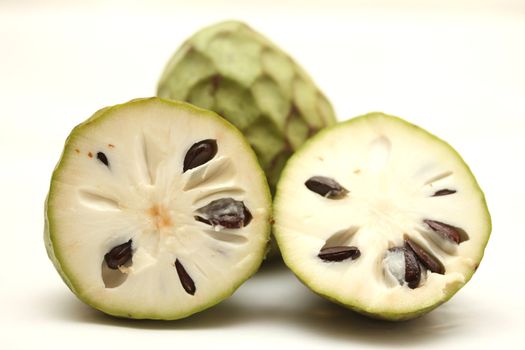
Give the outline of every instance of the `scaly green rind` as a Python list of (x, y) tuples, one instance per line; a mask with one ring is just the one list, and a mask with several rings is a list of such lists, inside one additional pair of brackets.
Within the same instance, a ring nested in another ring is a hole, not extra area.
[[(247, 151), (256, 161), (256, 156), (237, 128), (213, 112), (182, 102), (171, 101), (154, 97), (150, 98), (135, 99), (126, 103), (104, 108), (98, 111), (91, 117), (74, 128), (66, 140), (64, 149), (59, 161), (53, 172), (49, 192), (45, 202), (45, 214), (44, 243), (49, 257), (62, 279), (74, 294), (83, 302), (107, 314), (118, 317), (140, 319), (174, 320), (184, 318), (193, 314), (214, 306), (234, 293), (236, 289), (254, 274), (259, 268), (266, 253), (266, 247), (261, 247), (255, 254), (260, 257), (250, 269), (245, 278), (241, 280), (232, 288), (216, 299), (187, 313), (181, 314), (132, 314), (124, 310), (110, 308), (106, 305), (102, 305), (85, 294), (77, 287), (79, 284), (74, 275), (69, 272), (61, 263), (63, 259), (54, 242), (53, 231), (53, 209), (48, 205), (54, 193), (55, 178), (67, 161), (66, 155), (75, 151), (70, 149), (72, 140), (78, 135), (82, 133), (83, 129), (88, 125), (99, 122), (120, 108), (134, 104), (153, 103), (158, 102), (168, 104), (202, 117), (218, 120), (228, 127), (244, 144)], [(271, 194), (261, 168), (253, 170), (261, 173), (261, 188), (265, 189), (264, 195), (268, 204), (268, 220), (266, 220), (265, 237), (269, 242), (271, 229), (270, 218), (271, 214)]]
[[(303, 146), (292, 156), (284, 169), (280, 178), (286, 178), (287, 174), (287, 170), (293, 166), (294, 160), (300, 158), (302, 153), (314, 143), (320, 141), (333, 130), (345, 127), (350, 124), (371, 118), (387, 118), (394, 119), (418, 131), (426, 134), (430, 137), (438, 141), (450, 149), (458, 158), (463, 164), (465, 168), (470, 175), (481, 196), (481, 200), (487, 214), (486, 216), (487, 220), (486, 224), (487, 230), (485, 243), (480, 247), (478, 265), (483, 257), (485, 248), (489, 240), (492, 229), (492, 223), (490, 214), (484, 194), (470, 168), (457, 151), (445, 141), (414, 124), (408, 122), (404, 119), (379, 112), (372, 112), (337, 124), (321, 131), (311, 139), (307, 140)], [(312, 289), (309, 283), (309, 277), (301, 274), (287, 258), (287, 254), (281, 250), (281, 254), (285, 263), (294, 273), (301, 282), (317, 294), (335, 303), (372, 318), (394, 321), (400, 321), (413, 319), (421, 316), (431, 311), (446, 302), (462, 288), (472, 277), (476, 269), (472, 270), (470, 274), (465, 277), (465, 282), (461, 284), (457, 284), (456, 288), (448, 290), (448, 294), (442, 299), (430, 305), (424, 305), (417, 309), (412, 311), (403, 313), (389, 312), (377, 312), (373, 310), (369, 310), (366, 306), (357, 304), (350, 304), (339, 299)], [(282, 200), (279, 195), (280, 191), (280, 185), (278, 182), (276, 195), (274, 199), (274, 203), (278, 203)], [(278, 245), (280, 245), (280, 235), (278, 229), (274, 228), (273, 233), (276, 239)]]
[(305, 71), (284, 52), (266, 38), (243, 23), (236, 21), (226, 21), (203, 29), (192, 36), (178, 49), (167, 65), (158, 85), (158, 96), (176, 100), (182, 100), (216, 112), (238, 127), (247, 138), (256, 153), (273, 191), (286, 161), (308, 138), (323, 128), (336, 122), (334, 111), (328, 101)]

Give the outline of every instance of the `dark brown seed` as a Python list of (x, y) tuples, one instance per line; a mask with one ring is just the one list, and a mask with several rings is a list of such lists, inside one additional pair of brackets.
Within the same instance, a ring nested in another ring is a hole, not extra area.
[(123, 265), (127, 263), (132, 257), (132, 240), (130, 239), (129, 241), (120, 245), (113, 247), (109, 252), (105, 254), (104, 258), (106, 263), (110, 269), (118, 269), (118, 267)]
[(97, 155), (97, 159), (102, 162), (102, 163), (108, 167), (109, 167), (109, 162), (106, 155), (102, 152), (98, 152)]
[(305, 182), (305, 186), (310, 190), (324, 197), (331, 199), (340, 199), (346, 196), (346, 195), (349, 192), (336, 181), (334, 179), (322, 176), (314, 176), (309, 179)]
[(243, 226), (244, 226), (248, 225), (251, 221), (253, 217), (252, 216), (250, 212), (244, 205), (244, 202), (243, 204), (243, 215), (244, 213)]
[(433, 220), (425, 219), (424, 222), (435, 232), (439, 233), (443, 237), (457, 244), (459, 244), (461, 240), (459, 231), (456, 227)]
[(345, 260), (349, 258), (352, 260), (359, 258), (361, 254), (359, 249), (354, 246), (336, 246), (330, 247), (322, 248), (317, 256), (324, 261), (337, 261), (337, 262)]
[(444, 196), (456, 193), (458, 191), (454, 190), (446, 189), (441, 189), (443, 190), (436, 191), (433, 195), (433, 197), (442, 196)]
[(211, 139), (207, 139), (193, 144), (187, 152), (184, 160), (183, 167), (183, 173), (190, 169), (192, 169), (208, 162), (217, 154), (218, 149), (216, 140)]
[(445, 269), (442, 263), (436, 258), (427, 252), (419, 245), (406, 237), (405, 242), (405, 247), (412, 250), (424, 266), (432, 272), (440, 274), (445, 274)]
[(191, 295), (194, 295), (196, 291), (196, 287), (194, 282), (178, 259), (176, 259), (175, 264), (176, 270), (180, 280), (182, 286), (187, 293)]
[(418, 287), (420, 282), (421, 276), (421, 272), (419, 263), (415, 255), (412, 250), (403, 248), (405, 259), (405, 280), (407, 283), (409, 288), (414, 289)]
[(252, 216), (249, 210), (245, 206), (243, 202), (235, 200), (232, 198), (222, 198), (211, 202), (205, 206), (197, 210), (197, 213), (202, 214), (202, 216), (194, 216), (195, 220), (214, 226), (221, 226), (227, 228), (234, 229), (241, 228), (248, 225), (252, 219)]

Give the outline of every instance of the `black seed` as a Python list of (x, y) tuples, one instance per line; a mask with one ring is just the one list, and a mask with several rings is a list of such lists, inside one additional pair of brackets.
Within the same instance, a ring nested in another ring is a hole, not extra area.
[(194, 282), (178, 259), (176, 259), (175, 264), (176, 270), (180, 280), (182, 286), (187, 293), (191, 295), (194, 295), (196, 291), (196, 287)]
[(406, 237), (405, 242), (405, 247), (412, 250), (423, 265), (427, 268), (432, 272), (440, 274), (444, 274), (445, 270), (444, 265), (438, 259), (434, 257), (425, 250), (419, 245)]
[(211, 202), (207, 205), (197, 210), (197, 213), (204, 215), (202, 216), (194, 216), (195, 220), (214, 226), (221, 226), (227, 228), (241, 228), (249, 224), (252, 219), (252, 216), (249, 210), (247, 209), (242, 201), (237, 201), (232, 198), (222, 198)]
[(97, 159), (102, 162), (102, 163), (108, 167), (109, 167), (109, 162), (106, 155), (102, 152), (98, 152), (97, 155)]
[(443, 190), (436, 191), (433, 195), (433, 197), (442, 196), (444, 196), (456, 193), (458, 191), (454, 190), (446, 189), (441, 189)]
[(218, 149), (216, 140), (211, 139), (207, 139), (193, 144), (187, 152), (184, 159), (183, 166), (183, 172), (192, 169), (208, 162), (217, 154)]
[(336, 181), (334, 179), (322, 176), (314, 176), (309, 179), (305, 182), (305, 186), (310, 190), (324, 197), (331, 199), (340, 199), (346, 196), (346, 195), (349, 192)]
[(361, 254), (359, 249), (354, 246), (336, 246), (330, 247), (322, 248), (317, 256), (324, 261), (337, 261), (337, 262), (345, 260), (349, 258), (352, 260), (359, 258)]
[(443, 237), (457, 244), (459, 244), (461, 240), (460, 234), (458, 228), (444, 223), (432, 220), (426, 219), (423, 221), (435, 232), (439, 233)]
[(407, 283), (409, 288), (414, 289), (418, 287), (420, 282), (421, 276), (421, 272), (419, 263), (413, 251), (409, 249), (401, 248), (404, 252), (405, 262), (405, 280)]
[(130, 239), (129, 241), (120, 245), (113, 247), (109, 252), (105, 254), (104, 258), (106, 263), (110, 269), (118, 269), (118, 267), (123, 265), (127, 263), (132, 257), (132, 240)]

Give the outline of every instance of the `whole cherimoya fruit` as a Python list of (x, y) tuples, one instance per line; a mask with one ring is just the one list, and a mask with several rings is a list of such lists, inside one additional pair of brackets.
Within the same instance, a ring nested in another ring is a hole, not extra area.
[(123, 317), (143, 319), (179, 319), (213, 306), (230, 295), (257, 270), (265, 255), (270, 229), (270, 193), (263, 173), (251, 148), (236, 128), (214, 113), (184, 103), (152, 98), (138, 100), (103, 109), (73, 130), (68, 138), (61, 158), (53, 174), (46, 206), (45, 242), (49, 257), (66, 284), (84, 302), (108, 314)]
[(468, 282), (480, 263), (491, 231), (491, 221), (483, 193), (467, 165), (451, 146), (424, 130), (398, 118), (379, 113), (374, 113), (341, 123), (320, 133), (305, 144), (289, 161), (279, 182), (274, 203), (274, 232), (284, 261), (307, 286), (320, 295), (369, 316), (392, 320), (403, 320), (416, 317), (430, 311), (449, 299)]
[(285, 162), (304, 141), (324, 127), (335, 123), (335, 116), (331, 105), (304, 70), (289, 56), (266, 38), (243, 23), (235, 21), (228, 21), (205, 28), (188, 39), (177, 51), (167, 65), (158, 85), (158, 96), (176, 100), (184, 100), (200, 107), (215, 111), (240, 129), (256, 152), (261, 166), (266, 173), (270, 187), (274, 188)]

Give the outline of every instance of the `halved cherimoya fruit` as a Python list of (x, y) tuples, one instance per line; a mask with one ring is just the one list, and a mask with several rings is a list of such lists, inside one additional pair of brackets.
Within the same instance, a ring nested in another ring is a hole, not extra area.
[(53, 174), (46, 206), (45, 240), (49, 256), (67, 285), (84, 302), (108, 314), (129, 318), (176, 319), (185, 317), (215, 304), (232, 294), (240, 284), (256, 272), (263, 259), (269, 238), (271, 201), (267, 183), (254, 153), (239, 131), (218, 115), (187, 104), (153, 98), (137, 100), (101, 110), (88, 120), (74, 129), (67, 140), (63, 154)]
[(373, 113), (340, 124), (321, 132), (293, 156), (286, 166), (278, 186), (274, 207), (275, 222), (274, 231), (285, 262), (303, 282), (315, 292), (345, 306), (372, 317), (394, 320), (410, 319), (426, 313), (449, 299), (470, 279), (480, 262), (491, 231), (491, 220), (482, 191), (468, 167), (455, 150), (443, 141), (418, 127), (398, 118), (378, 113)]

